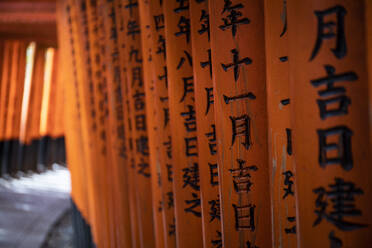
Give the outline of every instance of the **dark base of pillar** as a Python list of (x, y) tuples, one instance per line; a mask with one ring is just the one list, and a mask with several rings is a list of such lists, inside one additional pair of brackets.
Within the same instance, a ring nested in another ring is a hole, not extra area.
[(94, 248), (96, 247), (93, 241), (90, 225), (85, 220), (78, 209), (73, 200), (71, 200), (72, 206), (72, 221), (74, 233), (74, 237), (73, 242), (75, 248)]

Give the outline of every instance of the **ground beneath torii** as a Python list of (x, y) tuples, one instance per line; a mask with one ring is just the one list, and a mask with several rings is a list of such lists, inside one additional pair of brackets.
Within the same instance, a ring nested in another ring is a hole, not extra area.
[(71, 224), (69, 192), (70, 192), (70, 180), (68, 170), (57, 165), (54, 170), (38, 175), (37, 174), (24, 176), (19, 179), (0, 180), (0, 247), (15, 248), (68, 248), (72, 247), (72, 229)]

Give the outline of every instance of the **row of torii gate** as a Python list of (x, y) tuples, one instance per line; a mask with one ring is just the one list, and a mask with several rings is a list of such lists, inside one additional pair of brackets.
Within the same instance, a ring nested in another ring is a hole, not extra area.
[[(370, 96), (372, 85), (370, 76), (372, 2), (365, 0), (264, 0), (59, 0), (38, 2), (39, 10), (31, 36), (39, 37), (39, 43), (57, 44), (53, 31), (34, 27), (51, 26), (55, 5), (58, 37), (58, 85), (62, 85), (67, 162), (71, 173), (72, 191), (78, 247), (180, 247), (242, 248), (291, 247), (369, 247), (371, 242), (371, 145)], [(15, 28), (9, 36), (19, 36)]]

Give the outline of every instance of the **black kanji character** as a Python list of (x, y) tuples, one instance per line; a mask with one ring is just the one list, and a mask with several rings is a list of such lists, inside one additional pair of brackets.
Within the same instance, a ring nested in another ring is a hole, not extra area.
[(292, 130), (288, 128), (286, 128), (287, 144), (287, 153), (288, 155), (292, 155)]
[(330, 248), (341, 248), (343, 245), (343, 243), (341, 239), (335, 236), (334, 231), (331, 231), (328, 236), (330, 243)]
[(168, 234), (170, 236), (171, 236), (175, 235), (176, 229), (175, 223), (175, 219), (174, 219), (172, 224), (169, 224), (168, 227), (168, 231), (169, 229)]
[(210, 210), (209, 212), (210, 218), (209, 222), (211, 222), (215, 220), (220, 220), (220, 201), (218, 197), (217, 199), (208, 201), (208, 203), (210, 206)]
[(179, 3), (179, 6), (176, 8), (174, 10), (175, 13), (179, 13), (183, 11), (187, 11), (189, 8), (189, 0), (177, 0), (175, 1)]
[(290, 195), (294, 196), (294, 193), (292, 188), (293, 184), (293, 181), (291, 180), (293, 176), (293, 173), (289, 170), (286, 171), (282, 173), (285, 177), (284, 181), (284, 185), (288, 187), (284, 188), (285, 193), (283, 197), (283, 199)]
[(185, 57), (183, 56), (181, 57), (179, 62), (177, 66), (177, 70), (179, 70), (183, 65), (186, 60), (186, 59), (187, 59), (188, 62), (191, 67), (192, 65), (192, 57), (188, 52), (184, 50), (184, 54), (186, 55), (186, 58), (185, 60)]
[(140, 174), (147, 178), (150, 178), (151, 176), (151, 174), (149, 172), (149, 164), (146, 162), (141, 158), (141, 162), (137, 165), (139, 169), (138, 170), (138, 174)]
[(128, 0), (128, 4), (126, 5), (125, 6), (126, 9), (129, 9), (130, 17), (132, 17), (132, 8), (137, 7), (138, 7), (138, 2), (134, 0), (135, 1), (131, 0)]
[(288, 60), (288, 56), (281, 56), (283, 57), (279, 57), (280, 62), (287, 62)]
[(146, 129), (146, 116), (143, 114), (139, 114), (141, 115), (136, 115), (135, 118), (135, 127), (137, 131), (146, 131), (147, 127)]
[(138, 81), (138, 87), (142, 87), (143, 85), (142, 72), (142, 68), (139, 66), (137, 66), (132, 68), (132, 86), (134, 86)]
[(158, 185), (158, 187), (161, 187), (162, 185), (161, 175), (160, 172), (157, 172), (157, 177), (158, 181), (157, 179)]
[(207, 66), (209, 67), (210, 78), (212, 78), (212, 71), (211, 56), (211, 49), (208, 49), (208, 60), (204, 62), (200, 62), (201, 67), (204, 68)]
[(198, 32), (200, 35), (205, 34), (203, 33), (207, 32), (208, 38), (208, 42), (210, 39), (210, 30), (209, 15), (207, 11), (203, 9), (201, 12), (200, 23), (201, 26)]
[(228, 14), (226, 17), (222, 18), (224, 24), (219, 26), (220, 29), (224, 31), (224, 30), (229, 29), (231, 28), (232, 32), (232, 36), (235, 37), (237, 30), (238, 25), (245, 24), (249, 24), (250, 22), (251, 21), (247, 18), (240, 18), (243, 15), (242, 12), (238, 10), (244, 8), (244, 5), (240, 3), (235, 5), (234, 6), (231, 0), (224, 0), (224, 8), (222, 12), (223, 15), (226, 11)]
[(222, 245), (222, 238), (221, 233), (220, 231), (216, 231), (217, 235), (217, 239), (215, 239), (211, 240), (212, 248), (220, 248), (224, 247)]
[[(351, 143), (351, 137), (353, 133), (350, 129), (345, 126), (337, 126), (332, 128), (326, 129), (317, 129), (319, 144), (319, 163), (322, 168), (324, 168), (329, 165), (336, 164), (340, 164), (343, 169), (347, 171), (351, 170), (353, 167), (353, 163)], [(337, 151), (337, 156), (333, 157), (329, 157), (329, 153), (335, 150)], [(333, 142), (328, 144), (327, 140), (328, 138), (334, 141), (335, 137), (338, 138), (336, 143)]]
[(196, 131), (196, 119), (194, 107), (193, 105), (187, 105), (188, 110), (187, 112), (183, 112), (182, 111), (181, 116), (184, 117), (184, 126), (186, 127), (186, 131), (188, 132), (192, 132)]
[(182, 80), (183, 80), (184, 92), (180, 101), (181, 102), (183, 102), (185, 99), (188, 93), (193, 93), (194, 91), (194, 87), (193, 76), (189, 77), (183, 77)]
[(164, 124), (163, 128), (165, 128), (168, 124), (170, 120), (169, 113), (169, 108), (163, 108), (164, 120)]
[(199, 173), (199, 168), (198, 163), (193, 163), (190, 167), (186, 167), (182, 169), (183, 173), (183, 185), (182, 187), (184, 188), (188, 186), (189, 186), (195, 190), (200, 190), (200, 186), (199, 184), (200, 180)]
[(158, 44), (156, 52), (156, 54), (160, 55), (162, 54), (164, 59), (166, 59), (166, 41), (163, 35), (159, 35), (158, 38), (157, 44)]
[(157, 32), (158, 31), (162, 29), (164, 29), (165, 25), (164, 24), (164, 15), (162, 14), (158, 15), (155, 15), (153, 16), (155, 24), (155, 28)]
[[(293, 226), (288, 228), (285, 228), (284, 230), (286, 234), (296, 234), (297, 230), (296, 232), (296, 225)], [(295, 222), (296, 220), (296, 218), (294, 217), (287, 217), (287, 220), (291, 223)]]
[(201, 212), (199, 211), (197, 211), (194, 209), (200, 207), (200, 198), (197, 193), (192, 193), (192, 200), (185, 200), (185, 203), (188, 205), (192, 205), (189, 207), (184, 209), (185, 212), (187, 213), (191, 213), (197, 217), (201, 217)]
[(136, 139), (136, 144), (137, 152), (145, 156), (148, 156), (149, 154), (148, 140), (147, 136), (140, 136), (140, 137)]
[[(334, 225), (339, 229), (343, 231), (351, 231), (366, 227), (369, 225), (357, 223), (346, 220), (345, 221), (345, 217), (361, 216), (362, 214), (361, 210), (356, 209), (354, 196), (361, 195), (365, 192), (360, 188), (356, 188), (354, 182), (347, 182), (340, 178), (335, 178), (335, 184), (328, 184), (329, 190), (328, 192), (324, 187), (320, 187), (313, 190), (313, 191), (317, 196), (315, 203), (315, 205), (318, 208), (314, 211), (318, 218), (314, 221), (313, 226), (318, 225), (324, 219)], [(332, 205), (332, 211), (326, 212), (327, 208), (329, 205), (329, 200)]]
[(135, 111), (137, 111), (144, 110), (145, 108), (145, 102), (144, 100), (145, 94), (141, 92), (136, 90), (136, 92), (133, 96), (134, 103), (134, 107)]
[(173, 182), (173, 166), (170, 164), (166, 164), (167, 172), (167, 178), (169, 182)]
[(177, 26), (178, 26), (179, 30), (179, 31), (175, 33), (176, 37), (178, 37), (185, 34), (187, 43), (189, 43), (190, 37), (190, 19), (185, 17), (186, 16), (181, 16)]
[(168, 136), (169, 141), (163, 142), (163, 144), (166, 148), (166, 153), (168, 158), (171, 159), (172, 157), (172, 147), (171, 136)]
[(109, 36), (111, 40), (117, 40), (118, 35), (117, 37), (117, 31), (116, 27), (112, 27), (110, 30), (110, 36)]
[(256, 98), (256, 97), (253, 93), (249, 92), (248, 93), (242, 94), (235, 96), (229, 97), (225, 95), (223, 95), (224, 100), (226, 104), (228, 104), (233, 101), (240, 100), (248, 98), (248, 99), (255, 100)]
[(165, 66), (162, 68), (164, 69), (164, 73), (163, 75), (159, 75), (158, 78), (159, 80), (163, 80), (164, 78), (165, 86), (167, 89), (168, 87), (168, 80), (167, 67)]
[(250, 171), (256, 171), (258, 170), (257, 166), (253, 165), (251, 166), (247, 166), (245, 165), (246, 161), (239, 159), (237, 159), (238, 164), (238, 168), (236, 169), (229, 169), (233, 177), (234, 188), (237, 193), (245, 193), (250, 191), (253, 184), (251, 181), (251, 178)]
[(166, 194), (168, 198), (167, 205), (168, 209), (173, 208), (174, 206), (174, 198), (172, 190), (171, 192), (167, 192)]
[(206, 96), (207, 102), (206, 111), (205, 115), (207, 115), (209, 112), (210, 107), (213, 103), (214, 105), (214, 98), (213, 89), (212, 87), (210, 88), (205, 88), (206, 92)]
[[(341, 95), (323, 100), (324, 99), (317, 99), (317, 103), (319, 107), (320, 112), (320, 116), (323, 120), (329, 117), (335, 116), (344, 115), (348, 113), (348, 107), (351, 103), (350, 98), (343, 94), (347, 91), (344, 87), (337, 87), (333, 84), (337, 83), (357, 81), (358, 77), (354, 72), (347, 72), (339, 74), (335, 74), (335, 68), (330, 65), (325, 65), (325, 69), (327, 73), (327, 76), (319, 79), (311, 80), (311, 84), (315, 87), (326, 85), (326, 89), (318, 91), (319, 96), (324, 97), (335, 96), (333, 95), (342, 94)], [(338, 108), (330, 109), (327, 108), (328, 104), (333, 105), (338, 102)]]
[(253, 244), (249, 241), (247, 241), (246, 244), (246, 248), (260, 248), (254, 244)]
[(248, 115), (244, 114), (244, 115), (237, 117), (229, 117), (232, 123), (232, 142), (231, 146), (233, 146), (236, 138), (241, 136), (244, 137), (244, 142), (242, 142), (242, 143), (247, 150), (249, 149), (250, 145), (250, 119)]
[(158, 212), (161, 212), (163, 209), (163, 202), (160, 200), (159, 199), (158, 206)]
[(235, 227), (237, 231), (248, 230), (253, 231), (251, 232), (255, 231), (255, 210), (256, 206), (253, 204), (238, 206), (234, 204), (232, 204), (233, 208), (234, 208), (235, 222)]
[(244, 65), (242, 64), (248, 65), (252, 63), (252, 61), (250, 58), (246, 57), (240, 60), (239, 55), (239, 51), (235, 49), (232, 49), (231, 52), (233, 55), (233, 62), (228, 64), (225, 64), (221, 63), (221, 65), (224, 71), (226, 72), (232, 67), (233, 69), (235, 82), (238, 80), (240, 72), (240, 66)]
[(132, 40), (135, 40), (135, 36), (140, 33), (140, 28), (137, 22), (135, 21), (137, 20), (130, 20), (132, 21), (128, 21), (127, 28), (128, 32), (127, 30), (127, 36), (132, 36)]
[(215, 155), (217, 152), (216, 136), (216, 132), (215, 125), (213, 124), (211, 125), (212, 131), (210, 132), (205, 134), (205, 135), (208, 139), (208, 143), (209, 149), (211, 155)]
[(187, 157), (197, 156), (198, 155), (197, 144), (197, 138), (195, 137), (186, 137), (185, 139), (184, 137), (185, 143), (185, 153)]
[(209, 167), (210, 177), (210, 184), (213, 186), (218, 186), (219, 182), (218, 181), (218, 165), (219, 164), (215, 163), (214, 164), (208, 163)]
[(287, 0), (283, 0), (283, 8), (282, 12), (281, 17), (283, 23), (283, 27), (282, 32), (281, 31), (280, 37), (283, 37), (287, 31)]
[(135, 60), (134, 60), (135, 62), (140, 63), (142, 63), (142, 58), (139, 50), (134, 48), (132, 45), (130, 48), (129, 59), (130, 63), (131, 62), (133, 61), (133, 56)]
[[(318, 23), (317, 28), (317, 37), (315, 45), (310, 58), (310, 61), (314, 59), (318, 53), (324, 40), (336, 38), (336, 48), (331, 49), (336, 58), (340, 59), (346, 56), (347, 50), (345, 34), (345, 27), (344, 18), (347, 12), (345, 8), (340, 5), (336, 5), (335, 7), (329, 8), (323, 11), (314, 11), (317, 18)], [(325, 21), (325, 17), (336, 14), (336, 21)], [(334, 29), (334, 28), (336, 28), (336, 33)]]

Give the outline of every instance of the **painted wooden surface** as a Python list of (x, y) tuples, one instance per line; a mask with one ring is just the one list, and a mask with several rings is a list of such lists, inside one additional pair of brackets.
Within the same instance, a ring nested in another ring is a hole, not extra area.
[(295, 174), (292, 138), (293, 129), (291, 125), (291, 110), (290, 106), (294, 100), (290, 98), (289, 77), (289, 67), (290, 57), (288, 57), (288, 33), (290, 30), (288, 26), (287, 9), (287, 1), (277, 0), (279, 1), (265, 1), (265, 32), (266, 54), (267, 96), (268, 128), (269, 156), (268, 160), (269, 166), (270, 187), (272, 219), (272, 238), (274, 247), (297, 247), (296, 210)]
[(221, 1), (210, 1), (211, 48), (212, 54), (215, 117), (216, 121), (216, 131), (220, 185), (222, 233), (223, 246), (228, 247), (271, 247), (270, 233), (271, 229), (270, 210), (270, 196), (261, 192), (269, 192), (267, 141), (266, 93), (264, 30), (264, 6), (262, 1), (251, 1), (242, 3), (238, 1)]
[(293, 138), (296, 169), (296, 188), (298, 199), (298, 219), (299, 246), (304, 247), (329, 246), (337, 247), (365, 247), (371, 242), (371, 229), (367, 226), (371, 221), (371, 189), (369, 181), (371, 174), (368, 168), (370, 164), (369, 141), (368, 104), (368, 89), (365, 40), (364, 1), (288, 1), (289, 42), (290, 74), (291, 92), (294, 134)]

